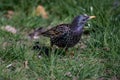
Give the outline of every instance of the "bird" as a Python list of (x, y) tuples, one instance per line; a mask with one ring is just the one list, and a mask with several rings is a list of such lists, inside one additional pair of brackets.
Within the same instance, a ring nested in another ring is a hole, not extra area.
[(74, 47), (80, 40), (83, 32), (83, 29), (88, 20), (89, 20), (96, 17), (96, 16), (81, 15), (79, 15), (75, 17), (71, 23), (65, 24), (60, 24), (47, 30), (46, 30), (42, 28), (38, 28), (40, 29), (36, 30), (36, 32), (43, 36), (51, 38), (50, 39), (50, 43), (52, 48), (54, 44), (55, 45), (59, 47), (60, 48), (64, 48), (67, 52), (68, 48)]

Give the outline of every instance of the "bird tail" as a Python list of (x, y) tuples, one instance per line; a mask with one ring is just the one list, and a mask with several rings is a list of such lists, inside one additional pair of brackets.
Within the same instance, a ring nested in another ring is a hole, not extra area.
[(44, 33), (46, 30), (44, 28), (41, 27), (37, 29), (33, 31), (35, 32), (30, 33), (29, 36), (30, 38), (35, 39), (39, 37), (40, 34), (41, 36), (43, 32)]

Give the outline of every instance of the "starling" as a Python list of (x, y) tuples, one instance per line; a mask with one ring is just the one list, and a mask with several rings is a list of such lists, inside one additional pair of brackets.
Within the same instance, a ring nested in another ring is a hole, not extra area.
[(73, 21), (69, 24), (61, 24), (54, 27), (48, 30), (42, 30), (42, 28), (41, 28), (38, 30), (40, 35), (42, 35), (46, 37), (49, 37), (50, 39), (51, 46), (55, 45), (61, 48), (65, 48), (65, 50), (66, 50), (71, 47), (75, 46), (79, 41), (83, 32), (83, 28), (86, 22), (90, 19), (95, 18), (95, 16), (80, 15), (78, 16), (76, 16)]

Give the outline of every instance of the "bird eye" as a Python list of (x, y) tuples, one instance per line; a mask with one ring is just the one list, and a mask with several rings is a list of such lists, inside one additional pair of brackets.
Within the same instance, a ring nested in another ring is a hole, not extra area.
[(83, 21), (86, 21), (86, 19), (83, 19)]

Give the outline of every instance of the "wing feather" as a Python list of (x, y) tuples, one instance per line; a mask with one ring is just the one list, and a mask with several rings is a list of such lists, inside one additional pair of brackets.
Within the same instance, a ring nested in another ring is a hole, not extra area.
[(63, 35), (70, 30), (69, 25), (67, 24), (63, 24), (59, 25), (48, 30), (42, 33), (43, 36), (50, 37), (58, 37), (62, 35)]

